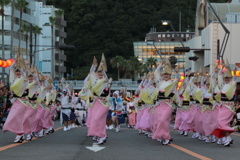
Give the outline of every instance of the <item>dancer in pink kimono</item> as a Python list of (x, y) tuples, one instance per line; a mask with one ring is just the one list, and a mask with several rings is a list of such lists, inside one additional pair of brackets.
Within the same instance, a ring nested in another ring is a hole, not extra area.
[(162, 65), (159, 65), (155, 71), (155, 75), (156, 87), (159, 91), (157, 105), (154, 110), (154, 116), (156, 117), (154, 124), (156, 126), (152, 127), (155, 128), (153, 132), (152, 137), (153, 139), (157, 139), (158, 141), (162, 142), (163, 146), (169, 144), (171, 139), (170, 132), (170, 122), (173, 108), (172, 107), (172, 98), (174, 94), (175, 93), (171, 93), (176, 89), (176, 86), (178, 82), (178, 76), (177, 71), (178, 73), (178, 67), (176, 67), (175, 72), (176, 70), (175, 79), (176, 80), (171, 80), (171, 76), (172, 72), (171, 64), (169, 62), (165, 64), (164, 60), (163, 59), (164, 69), (160, 74), (160, 70)]
[(153, 136), (152, 135), (152, 124), (153, 122), (151, 118), (150, 117), (152, 116), (152, 112), (150, 112), (151, 108), (154, 106), (154, 102), (152, 98), (151, 99), (153, 92), (154, 94), (155, 89), (155, 85), (154, 76), (153, 74), (148, 74), (147, 77), (147, 79), (145, 79), (146, 83), (143, 83), (143, 89), (141, 94), (140, 92), (140, 97), (144, 104), (142, 108), (142, 113), (143, 111), (139, 124), (140, 122), (139, 127), (144, 133), (146, 135), (149, 137)]
[(205, 83), (204, 87), (205, 87), (207, 91), (206, 93), (202, 95), (203, 99), (202, 106), (202, 122), (203, 132), (205, 137), (204, 138), (205, 142), (209, 143), (210, 142), (214, 143), (216, 140), (215, 136), (213, 135), (212, 134), (213, 130), (216, 129), (217, 125), (217, 121), (215, 116), (214, 115), (214, 109), (215, 109), (213, 105), (212, 91), (212, 87), (210, 87), (211, 78), (207, 75), (205, 75)]
[[(139, 132), (139, 134), (143, 133), (141, 129), (140, 128), (140, 122), (143, 112), (144, 105), (142, 100), (141, 100), (139, 96), (144, 87), (143, 86), (143, 82), (145, 81), (143, 78), (137, 89), (135, 92), (134, 104), (137, 106), (137, 112), (136, 121), (135, 130), (136, 128)], [(127, 102), (130, 102), (130, 98), (129, 101)], [(130, 125), (127, 126), (130, 127)]]
[[(94, 138), (93, 139), (98, 141), (97, 145), (98, 144), (104, 144), (104, 142), (106, 142), (107, 135), (106, 130), (106, 119), (108, 114), (109, 106), (109, 96), (110, 84), (111, 80), (109, 81), (105, 71), (107, 70), (105, 64), (106, 66), (106, 61), (102, 60), (105, 59), (103, 54), (102, 59), (97, 72), (95, 72), (95, 69), (91, 70), (89, 80), (89, 88), (94, 96), (94, 100), (93, 105), (91, 108), (91, 113), (90, 118), (88, 122), (88, 136), (94, 136)], [(93, 68), (95, 68), (96, 61), (94, 60), (92, 67)]]
[(176, 96), (176, 103), (178, 107), (177, 109), (176, 118), (175, 122), (174, 127), (175, 130), (179, 130), (179, 132), (181, 135), (188, 136), (188, 131), (189, 129), (187, 124), (189, 113), (189, 103), (190, 97), (188, 93), (189, 93), (190, 89), (190, 85), (189, 81), (190, 75), (190, 69), (187, 74), (185, 80), (183, 81), (181, 86), (180, 87), (176, 92), (175, 94)]
[[(222, 94), (219, 92), (221, 92), (218, 84), (218, 73), (219, 71), (218, 64), (215, 69), (215, 71), (212, 75), (210, 81), (211, 79), (210, 84), (210, 89), (208, 89), (212, 91), (213, 107), (213, 114), (215, 121), (215, 123), (214, 121), (216, 127), (214, 128), (216, 129), (218, 124), (217, 120), (218, 114), (219, 109), (221, 105), (221, 97), (216, 98), (216, 95)], [(217, 144), (221, 145), (219, 144), (225, 144), (222, 142), (222, 138), (218, 138), (217, 143)], [(216, 136), (212, 134), (211, 139), (212, 142), (215, 142), (216, 140)]]
[(30, 141), (31, 140), (33, 136), (32, 134), (34, 127), (34, 122), (37, 112), (37, 110), (38, 106), (36, 101), (37, 97), (36, 91), (37, 92), (39, 85), (39, 84), (38, 80), (36, 76), (33, 72), (28, 75), (28, 80), (29, 82), (27, 87), (28, 89), (28, 98), (29, 102), (25, 112), (24, 119), (24, 134), (26, 134), (26, 140)]
[[(14, 101), (9, 114), (3, 127), (3, 132), (9, 131), (14, 133), (17, 134), (17, 135), (14, 141), (16, 143), (21, 143), (24, 139), (23, 135), (24, 133), (24, 117), (26, 109), (28, 105), (28, 101), (27, 96), (28, 94), (26, 89), (28, 84), (28, 80), (26, 76), (26, 74), (20, 66), (20, 61), (18, 58), (13, 64), (10, 69), (10, 78), (11, 84), (10, 89), (13, 93)], [(17, 56), (20, 57), (20, 55)]]
[[(217, 127), (213, 132), (214, 135), (218, 138), (225, 138), (223, 139), (222, 140), (222, 144), (223, 142), (224, 146), (230, 146), (230, 144), (232, 141), (230, 134), (235, 131), (234, 130), (230, 125), (230, 122), (233, 118), (235, 109), (234, 106), (234, 96), (236, 88), (236, 82), (235, 77), (232, 77), (230, 66), (228, 62), (224, 65), (224, 69), (222, 69), (219, 71), (218, 78), (221, 94), (222, 95), (219, 94), (221, 97), (221, 104), (218, 111), (217, 119), (218, 123)], [(214, 97), (218, 97), (219, 96), (217, 95)]]
[(201, 105), (198, 104), (200, 103), (198, 99), (196, 99), (196, 92), (200, 92), (200, 95), (202, 95), (201, 92), (201, 81), (202, 79), (201, 74), (197, 73), (196, 72), (193, 78), (192, 76), (189, 82), (189, 88), (187, 93), (188, 93), (190, 101), (189, 103), (190, 107), (189, 112), (187, 124), (188, 125), (188, 129), (189, 131), (193, 131), (194, 133), (192, 136), (192, 138), (197, 138), (201, 137), (199, 131), (200, 133), (202, 129), (201, 116)]

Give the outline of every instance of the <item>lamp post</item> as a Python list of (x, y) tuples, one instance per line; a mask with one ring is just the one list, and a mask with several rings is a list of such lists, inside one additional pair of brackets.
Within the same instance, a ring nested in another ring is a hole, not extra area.
[(172, 22), (169, 20), (163, 20), (161, 21), (163, 26), (164, 24), (165, 26), (170, 25), (171, 29), (173, 30), (175, 35), (176, 35), (180, 38), (180, 42), (183, 48), (184, 46), (184, 45), (182, 41), (180, 36), (178, 35), (177, 35), (176, 31), (172, 25)]
[(33, 56), (34, 58), (34, 63), (33, 64), (36, 65), (36, 52), (47, 51), (47, 50), (51, 50), (53, 48), (44, 48), (41, 50), (33, 51), (35, 52), (31, 55), (30, 56), (30, 64), (32, 64), (32, 58)]
[[(37, 45), (35, 46), (41, 47), (48, 47), (41, 50), (35, 51), (33, 54), (32, 52), (32, 48), (34, 45), (33, 46), (30, 42), (30, 64), (32, 64), (32, 57), (35, 56), (36, 52), (37, 52), (49, 50), (57, 49), (65, 51), (70, 51), (75, 49), (75, 46), (73, 45), (62, 44), (57, 47), (58, 46), (44, 45)], [(54, 55), (56, 54), (51, 53), (51, 69), (52, 67), (51, 71), (52, 77), (55, 77), (55, 59)], [(35, 58), (36, 60), (36, 57)]]
[(171, 29), (175, 32), (173, 33), (179, 37), (180, 44), (181, 42), (182, 47), (174, 47), (174, 52), (189, 52), (191, 50), (195, 50), (200, 51), (209, 50), (211, 49), (201, 49), (203, 48), (192, 49), (189, 47), (185, 47), (182, 41), (180, 36), (178, 36), (180, 35), (176, 33), (176, 31), (172, 25), (172, 22), (169, 20), (161, 20), (163, 26), (164, 25), (167, 26), (165, 25), (170, 25)]
[(224, 38), (219, 52), (219, 57), (218, 57), (222, 62), (223, 60), (223, 56), (225, 52), (226, 46), (229, 38), (230, 32), (223, 23), (219, 17), (216, 12), (213, 8), (210, 2), (208, 1), (210, 0), (206, 0), (206, 1), (210, 8), (213, 12), (214, 16), (215, 15), (222, 27), (225, 32)]

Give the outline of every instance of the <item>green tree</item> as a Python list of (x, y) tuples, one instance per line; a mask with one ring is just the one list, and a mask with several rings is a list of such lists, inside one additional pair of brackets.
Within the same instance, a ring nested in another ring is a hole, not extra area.
[(140, 76), (140, 78), (145, 75), (143, 74), (147, 74), (149, 71), (149, 69), (147, 65), (142, 63), (141, 63), (139, 67), (138, 68), (138, 72)]
[(139, 63), (138, 57), (134, 56), (133, 56), (129, 58), (128, 61), (129, 65), (129, 69), (131, 77), (131, 79), (133, 75), (134, 79), (132, 80), (137, 80), (134, 78), (137, 78), (138, 70), (138, 69), (140, 65), (140, 61)]
[(5, 33), (4, 26), (4, 20), (5, 22), (4, 18), (5, 14), (4, 13), (4, 7), (8, 5), (10, 5), (8, 4), (12, 1), (10, 0), (0, 0), (0, 8), (1, 6), (0, 11), (2, 19), (2, 31), (1, 29), (2, 37), (2, 59), (5, 59), (5, 55), (4, 50), (5, 49), (4, 46), (5, 42), (4, 44), (4, 37)]
[(19, 35), (19, 41), (18, 48), (18, 52), (20, 52), (20, 48), (21, 38), (22, 24), (22, 16), (24, 8), (28, 5), (28, 2), (25, 0), (17, 0), (16, 7), (20, 12), (20, 18), (19, 16), (20, 20), (19, 25), (20, 27), (19, 32), (20, 30)]
[[(54, 26), (56, 23), (56, 18), (51, 16), (50, 15), (49, 20), (51, 27), (51, 46), (55, 46), (54, 43), (54, 36), (53, 38), (54, 32)], [(52, 54), (51, 52), (51, 57), (52, 71), (51, 69), (52, 73), (53, 74), (54, 74), (54, 68), (55, 70), (54, 65), (55, 60), (54, 57), (54, 49), (51, 50)], [(55, 75), (53, 75), (51, 76), (55, 77)]]
[(152, 57), (148, 58), (148, 59), (146, 63), (146, 65), (150, 67), (151, 71), (152, 72), (153, 72), (153, 68), (156, 67), (157, 59), (156, 59)]
[[(36, 55), (37, 41), (37, 36), (43, 33), (41, 32), (42, 30), (42, 28), (38, 27), (40, 26), (34, 25), (32, 28), (32, 29), (34, 36), (34, 56), (33, 54), (34, 58), (34, 65), (36, 65)], [(30, 58), (32, 58), (31, 56)]]
[(124, 57), (120, 56), (115, 56), (117, 57), (113, 57), (110, 61), (110, 63), (112, 67), (113, 68), (118, 70), (118, 76), (119, 74), (118, 79), (119, 80), (121, 76), (120, 72), (121, 73), (123, 73), (123, 77), (126, 78), (128, 67), (128, 63), (126, 59)]
[(58, 27), (59, 30), (60, 28), (59, 27), (60, 25), (59, 24), (61, 23), (62, 17), (64, 14), (64, 10), (60, 9), (56, 10), (55, 13), (56, 17), (55, 20)]
[(23, 23), (22, 29), (22, 33), (23, 31), (25, 33), (26, 45), (26, 56), (27, 60), (28, 58), (30, 59), (32, 57), (29, 58), (28, 50), (28, 41), (29, 35), (28, 34), (30, 30), (30, 25), (27, 23)]
[[(4, 7), (8, 5), (10, 5), (8, 4), (12, 1), (10, 0), (0, 0), (0, 8), (1, 6), (0, 11), (2, 19), (2, 31), (1, 29), (2, 37), (2, 57), (1, 57), (4, 61), (5, 57), (5, 50), (4, 35), (5, 37), (4, 22), (5, 21), (4, 18), (5, 14), (4, 13)], [(2, 72), (4, 73), (5, 72), (5, 68), (2, 68)]]
[(14, 49), (13, 45), (14, 31), (14, 27), (15, 19), (14, 15), (15, 9), (15, 0), (12, 0), (11, 9), (11, 48), (10, 57), (13, 58), (14, 58)]

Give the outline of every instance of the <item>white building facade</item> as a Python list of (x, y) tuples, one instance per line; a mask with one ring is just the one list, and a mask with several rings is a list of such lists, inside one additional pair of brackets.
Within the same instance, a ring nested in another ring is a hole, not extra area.
[[(36, 25), (42, 29), (41, 34), (37, 36), (36, 44), (34, 44), (34, 33), (32, 39), (32, 46), (36, 45), (36, 52), (34, 52), (34, 46), (32, 50), (33, 58), (36, 57), (36, 63), (38, 70), (44, 74), (49, 75), (51, 74), (55, 79), (60, 79), (66, 71), (66, 67), (64, 65), (64, 61), (66, 61), (66, 56), (64, 55), (64, 51), (59, 50), (58, 47), (59, 45), (64, 44), (64, 38), (66, 38), (66, 34), (64, 31), (64, 27), (66, 27), (66, 21), (64, 21), (63, 15), (57, 18), (54, 11), (59, 10), (53, 6), (49, 6), (45, 5), (45, 0), (26, 0), (28, 3), (27, 7), (24, 9), (24, 13), (22, 15), (22, 24), (25, 23), (33, 26)], [(26, 55), (30, 55), (30, 31), (27, 33), (19, 32), (20, 26), (20, 14), (19, 10), (15, 9), (14, 12), (14, 18), (13, 39), (13, 43), (11, 43), (11, 25), (12, 21), (11, 19), (12, 15), (12, 11), (11, 4), (7, 5), (9, 6), (4, 7), (4, 42), (2, 42), (2, 38), (0, 38), (0, 44), (3, 45), (4, 43), (4, 59), (8, 59), (11, 57), (14, 59), (19, 49), (19, 38), (20, 40), (20, 51), (23, 55), (23, 59), (31, 59), (28, 57)], [(53, 24), (53, 38), (52, 36), (51, 23), (50, 25), (49, 18), (51, 16), (57, 19), (57, 24)], [(0, 52), (1, 59), (3, 56), (2, 49), (0, 46)], [(5, 69), (5, 72), (8, 73), (8, 69)], [(0, 30), (2, 30), (2, 26), (0, 24)], [(26, 47), (26, 43), (28, 44), (28, 48)], [(0, 68), (0, 72), (2, 72), (2, 68)], [(25, 37), (28, 33), (28, 38)], [(12, 55), (10, 54), (12, 49)], [(53, 45), (52, 42), (52, 37), (53, 39)], [(2, 21), (1, 17), (0, 21)], [(28, 43), (26, 40), (28, 39)]]
[[(188, 46), (192, 49), (199, 48), (203, 50), (192, 50), (186, 54), (186, 68), (191, 68), (191, 72), (199, 71), (200, 68), (203, 67), (209, 72), (211, 73), (215, 67), (216, 60), (219, 58), (219, 53), (220, 53), (226, 33), (222, 26), (214, 15), (210, 7), (207, 3), (203, 1), (199, 1), (198, 4), (196, 19), (196, 24), (195, 37), (187, 42), (187, 46)], [(227, 58), (233, 69), (234, 65), (240, 62), (239, 52), (240, 40), (240, 5), (239, 0), (234, 0), (230, 3), (211, 3), (211, 4), (225, 27), (229, 30), (230, 34), (229, 35), (228, 41), (226, 41), (226, 46), (225, 51), (222, 56), (225, 61)], [(196, 61), (189, 61), (189, 57), (193, 57), (194, 55), (200, 58)], [(205, 12), (201, 12), (201, 10)]]

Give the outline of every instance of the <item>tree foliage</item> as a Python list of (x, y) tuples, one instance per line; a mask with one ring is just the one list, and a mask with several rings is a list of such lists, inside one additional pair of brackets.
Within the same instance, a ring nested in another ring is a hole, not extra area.
[[(184, 31), (189, 30), (194, 32), (196, 5), (197, 0), (134, 0), (136, 1), (128, 0), (51, 0), (47, 0), (47, 3), (56, 7), (64, 10), (64, 16), (67, 21), (67, 26), (66, 31), (68, 35), (67, 39), (65, 40), (66, 44), (76, 45), (76, 50), (73, 52), (65, 52), (68, 54), (66, 65), (69, 70), (72, 68), (82, 73), (77, 77), (82, 79), (88, 74), (85, 72), (86, 67), (90, 67), (93, 56), (96, 56), (99, 60), (103, 52), (105, 55), (109, 66), (110, 59), (117, 56), (121, 56), (127, 59), (134, 56), (133, 46), (133, 42), (138, 41), (144, 41), (145, 36), (150, 30), (152, 26), (156, 27), (158, 32), (165, 31), (171, 29), (160, 25), (161, 20), (171, 20), (175, 29), (179, 31), (179, 16), (181, 12), (181, 30)], [(117, 74), (114, 67), (109, 67), (108, 75), (110, 74), (113, 78), (117, 79)], [(214, 2), (221, 2), (225, 0), (214, 0)]]

